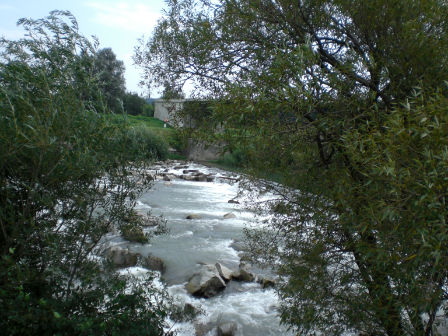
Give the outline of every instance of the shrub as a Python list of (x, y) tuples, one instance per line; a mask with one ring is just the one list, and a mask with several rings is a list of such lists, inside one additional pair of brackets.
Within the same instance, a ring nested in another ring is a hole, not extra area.
[(20, 20), (28, 33), (24, 39), (17, 41), (0, 40), (0, 298), (0, 329), (9, 335), (162, 335), (167, 311), (165, 294), (155, 289), (149, 277), (144, 284), (131, 283), (97, 261), (94, 254), (102, 237), (114, 227), (122, 227), (128, 224), (137, 197), (148, 185), (150, 179), (145, 179), (145, 161), (141, 157), (151, 158), (152, 148), (147, 143), (143, 147), (123, 129), (112, 124), (101, 114), (103, 106), (95, 79), (91, 78), (95, 46), (79, 34), (75, 18), (68, 13), (56, 11), (43, 20)]
[[(141, 158), (143, 160), (147, 160), (153, 158), (160, 160), (164, 160), (168, 158), (168, 145), (164, 139), (160, 136), (154, 133), (151, 129), (147, 127), (142, 125), (138, 125), (130, 128), (127, 133), (127, 141), (129, 141), (129, 146), (132, 150), (132, 156)], [(150, 155), (148, 158), (148, 152)]]

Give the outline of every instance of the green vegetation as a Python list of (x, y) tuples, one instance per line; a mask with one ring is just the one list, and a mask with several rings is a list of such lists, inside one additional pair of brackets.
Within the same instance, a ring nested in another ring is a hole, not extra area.
[[(107, 117), (112, 121), (116, 123), (124, 123), (131, 126), (143, 125), (150, 128), (164, 128), (164, 122), (156, 118), (140, 115), (108, 114)], [(163, 130), (169, 133), (172, 128), (170, 125), (167, 125), (167, 128)]]
[(144, 153), (151, 153), (151, 157), (155, 158), (159, 160), (164, 160), (168, 158), (168, 146), (165, 140), (162, 136), (158, 135), (149, 128), (145, 126), (140, 125), (128, 128), (128, 135), (132, 142), (130, 149), (136, 152), (132, 154), (138, 157), (139, 152)]
[(136, 199), (142, 191), (149, 187), (150, 179), (144, 172), (151, 161), (164, 156), (156, 140), (141, 130), (116, 127), (104, 114), (108, 109), (104, 101), (94, 73), (95, 45), (79, 34), (75, 18), (66, 12), (54, 11), (46, 19), (36, 20), (21, 19), (20, 23), (29, 33), (19, 41), (0, 40), (0, 305), (0, 329), (9, 335), (163, 335), (170, 301), (163, 291), (155, 289), (151, 276), (139, 283), (118, 275), (107, 262), (98, 262), (99, 243), (104, 235), (114, 229), (121, 229), (128, 233), (141, 231), (133, 210)]
[(259, 205), (259, 210), (274, 214), (267, 230), (248, 231), (254, 261), (275, 267), (280, 279), (278, 290), (282, 303), (282, 319), (301, 335), (328, 334), (337, 335), (346, 331), (366, 335), (433, 335), (437, 333), (437, 313), (446, 320), (447, 312), (441, 309), (448, 298), (448, 277), (447, 146), (447, 88), (444, 81), (448, 79), (448, 7), (445, 0), (354, 1), (338, 0), (273, 1), (269, 0), (223, 0), (198, 4), (189, 0), (169, 1), (167, 16), (158, 24), (152, 37), (137, 48), (135, 59), (143, 68), (150, 84), (169, 82), (173, 88), (180, 88), (187, 79), (195, 84), (201, 99), (212, 101), (211, 113), (195, 132), (198, 138), (229, 143), (229, 149), (244, 148), (244, 159), (253, 176), (265, 176), (267, 171), (281, 174), (286, 190), (268, 182), (266, 188), (277, 192), (279, 200)]
[(221, 157), (217, 160), (213, 162), (223, 168), (235, 170), (236, 169), (243, 169), (247, 163), (245, 157), (246, 157), (245, 152), (244, 150), (240, 149), (236, 149), (232, 150), (229, 150), (223, 154), (222, 153)]
[[(114, 114), (110, 114), (106, 117), (118, 126), (128, 128), (134, 128), (147, 129), (145, 132), (149, 138), (153, 138), (156, 143), (165, 146), (167, 145), (173, 148), (177, 151), (181, 153), (184, 151), (185, 142), (183, 134), (168, 124), (164, 127), (165, 123), (157, 118), (140, 115), (136, 116)], [(181, 154), (172, 153), (168, 153), (168, 157), (171, 159), (185, 159)], [(161, 157), (160, 160), (167, 157)], [(166, 147), (166, 152), (169, 150)], [(164, 153), (165, 149), (163, 149)]]
[(107, 107), (112, 113), (118, 113), (122, 111), (123, 107), (122, 101), (125, 97), (125, 84), (124, 73), (125, 69), (123, 61), (117, 60), (115, 53), (113, 52), (111, 48), (104, 48), (96, 52), (93, 58), (94, 60), (94, 71), (99, 89), (102, 94)]
[(125, 93), (123, 100), (123, 106), (124, 110), (128, 115), (132, 115), (137, 116), (142, 114), (145, 116), (152, 117), (154, 114), (153, 105), (146, 102), (146, 100), (135, 93)]
[(86, 55), (82, 55), (86, 62), (93, 62), (94, 66), (92, 70), (94, 75), (98, 90), (97, 94), (101, 94), (108, 112), (121, 114), (124, 110), (128, 115), (138, 115), (142, 114), (148, 116), (153, 116), (154, 113), (152, 104), (148, 104), (145, 99), (141, 97), (136, 93), (126, 92), (124, 74), (125, 69), (123, 61), (117, 59), (115, 54), (111, 48), (105, 48), (97, 51), (94, 56)]

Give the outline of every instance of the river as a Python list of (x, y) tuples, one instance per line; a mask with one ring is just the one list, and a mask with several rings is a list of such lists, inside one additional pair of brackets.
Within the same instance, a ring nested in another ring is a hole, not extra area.
[[(175, 301), (180, 304), (188, 303), (196, 307), (201, 307), (205, 313), (197, 318), (195, 324), (210, 329), (205, 335), (209, 336), (217, 334), (216, 325), (227, 322), (236, 322), (237, 328), (235, 335), (253, 336), (268, 335), (288, 335), (284, 327), (279, 326), (278, 307), (278, 299), (274, 289), (264, 289), (257, 282), (242, 282), (230, 281), (225, 290), (214, 297), (208, 299), (193, 297), (186, 291), (185, 286), (190, 277), (204, 264), (214, 264), (218, 262), (231, 269), (237, 269), (240, 262), (240, 255), (231, 245), (233, 241), (243, 238), (243, 228), (254, 220), (255, 215), (240, 204), (227, 203), (238, 195), (238, 182), (231, 183), (232, 180), (218, 178), (229, 174), (221, 170), (196, 164), (189, 164), (188, 169), (217, 176), (213, 182), (202, 182), (174, 179), (169, 182), (161, 180), (155, 181), (154, 186), (141, 196), (137, 203), (137, 210), (141, 212), (149, 210), (156, 216), (162, 215), (166, 219), (169, 233), (151, 238), (150, 245), (130, 245), (131, 249), (145, 256), (151, 254), (162, 259), (166, 266), (166, 271), (163, 275), (163, 280), (167, 286), (169, 293), (175, 297)], [(196, 335), (195, 327), (194, 323), (177, 323), (172, 326), (180, 336), (189, 336)], [(171, 166), (165, 173), (179, 175), (182, 171)], [(199, 215), (200, 219), (185, 219), (190, 213)], [(227, 213), (233, 213), (237, 217), (226, 219), (222, 218)]]

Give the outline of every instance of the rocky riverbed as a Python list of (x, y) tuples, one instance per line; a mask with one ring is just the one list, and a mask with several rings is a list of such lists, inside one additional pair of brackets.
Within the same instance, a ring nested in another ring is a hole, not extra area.
[(174, 323), (172, 330), (177, 330), (179, 335), (245, 335), (288, 335), (285, 329), (280, 326), (277, 312), (278, 300), (274, 290), (275, 278), (267, 272), (255, 269), (240, 259), (245, 245), (241, 243), (243, 236), (243, 228), (255, 218), (254, 214), (243, 207), (244, 200), (238, 196), (239, 176), (231, 173), (197, 164), (173, 161), (156, 165), (150, 172), (155, 178), (154, 186), (138, 200), (136, 210), (146, 217), (149, 210), (148, 223), (154, 223), (143, 230), (150, 232), (162, 215), (169, 233), (152, 238), (149, 244), (130, 243), (119, 237), (109, 236), (109, 247), (106, 254), (123, 272), (138, 273), (150, 269), (158, 271), (170, 294), (174, 296), (177, 303), (191, 309), (204, 311), (191, 323)]

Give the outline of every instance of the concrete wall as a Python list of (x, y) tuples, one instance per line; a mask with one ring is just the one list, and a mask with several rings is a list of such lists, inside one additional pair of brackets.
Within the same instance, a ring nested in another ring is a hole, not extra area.
[[(183, 105), (188, 99), (174, 99), (168, 100), (158, 99), (153, 101), (154, 107), (154, 117), (163, 121), (168, 120), (168, 123), (177, 127), (192, 127), (192, 120), (181, 120), (180, 118), (176, 118), (175, 112), (183, 108)], [(223, 145), (206, 145), (202, 142), (194, 141), (190, 139), (187, 146), (186, 152), (184, 153), (189, 160), (200, 161), (216, 160), (221, 156), (223, 149)]]
[(154, 101), (154, 117), (158, 119), (163, 121), (168, 120), (168, 123), (179, 127), (183, 127), (183, 121), (179, 120), (175, 118), (175, 111), (182, 109), (183, 103), (187, 100), (183, 99), (174, 99), (168, 100), (158, 99)]
[(224, 145), (217, 145), (215, 144), (211, 145), (207, 145), (202, 142), (194, 141), (191, 139), (189, 139), (187, 148), (185, 154), (188, 160), (198, 161), (202, 161), (217, 160), (223, 155)]

